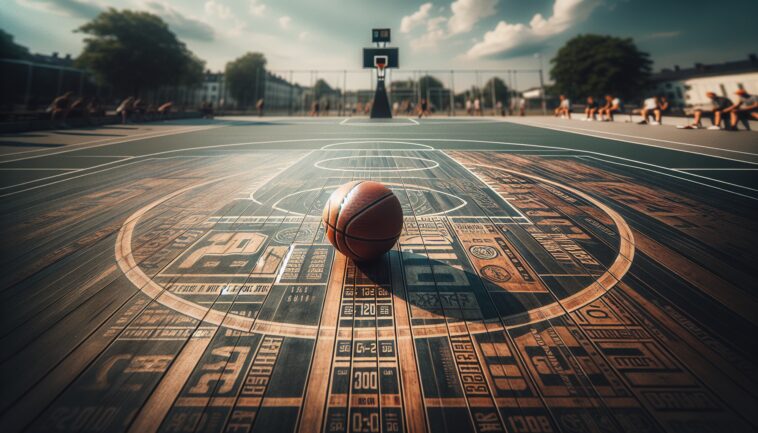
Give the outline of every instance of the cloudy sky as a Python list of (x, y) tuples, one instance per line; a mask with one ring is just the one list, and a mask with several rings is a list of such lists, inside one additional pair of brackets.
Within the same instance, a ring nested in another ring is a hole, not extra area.
[(656, 68), (740, 59), (758, 50), (757, 0), (731, 0), (716, 8), (710, 0), (409, 0), (10, 0), (0, 0), (0, 26), (34, 52), (49, 53), (54, 51), (76, 55), (81, 51), (83, 35), (72, 31), (107, 7), (144, 10), (160, 15), (180, 38), (214, 70), (222, 70), (226, 62), (248, 51), (259, 51), (265, 53), (271, 70), (306, 69), (357, 69), (360, 65), (360, 48), (370, 45), (370, 27), (390, 27), (393, 31), (393, 45), (401, 48), (401, 66), (406, 69), (535, 68), (539, 61), (534, 55), (539, 52), (546, 62), (566, 40), (580, 33), (601, 33), (633, 38), (642, 49), (651, 53)]

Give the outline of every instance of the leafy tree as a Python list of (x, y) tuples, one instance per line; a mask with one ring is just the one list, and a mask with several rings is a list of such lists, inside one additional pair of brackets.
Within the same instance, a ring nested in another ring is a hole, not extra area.
[(264, 94), (266, 60), (264, 55), (260, 53), (247, 53), (242, 56), (228, 63), (225, 70), (225, 76), (231, 96), (236, 100), (239, 107), (245, 108), (255, 104)]
[(492, 99), (493, 91), (493, 85), (494, 89), (495, 102), (499, 101), (503, 103), (504, 106), (507, 106), (508, 100), (508, 88), (502, 79), (497, 77), (493, 77), (485, 83), (482, 92), (483, 103), (487, 106), (492, 107), (493, 105)]
[(605, 94), (617, 95), (626, 99), (639, 97), (641, 91), (647, 87), (651, 69), (651, 62), (648, 54), (639, 50), (631, 39), (589, 34), (577, 36), (568, 41), (551, 61), (552, 67), (550, 74), (555, 83), (554, 90), (575, 99), (591, 96), (599, 97)]
[(0, 29), (0, 58), (9, 59), (26, 59), (30, 57), (29, 49), (14, 42), (14, 37), (10, 34)]
[(193, 85), (201, 82), (204, 63), (186, 48), (185, 44), (180, 41), (160, 17), (146, 12), (109, 9), (76, 30), (90, 36), (85, 39), (85, 48), (76, 61), (78, 65), (94, 72), (98, 80), (111, 86), (119, 93), (137, 95), (141, 92), (169, 85)]
[(322, 79), (318, 79), (314, 85), (314, 90), (313, 88), (315, 99), (319, 99), (324, 96), (330, 95), (330, 94), (334, 93), (334, 89), (332, 89), (326, 81)]
[(443, 89), (444, 87), (443, 83), (438, 79), (430, 75), (426, 75), (419, 78), (418, 83), (419, 89), (419, 93), (421, 98), (426, 98), (428, 93), (430, 97), (433, 95), (432, 89)]

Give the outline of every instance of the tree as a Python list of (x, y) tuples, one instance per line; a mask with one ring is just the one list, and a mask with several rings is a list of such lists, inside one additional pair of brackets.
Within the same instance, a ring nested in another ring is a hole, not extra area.
[(144, 91), (153, 90), (162, 86), (177, 85), (193, 85), (201, 82), (204, 63), (186, 48), (185, 44), (180, 41), (160, 17), (146, 12), (124, 11), (109, 9), (76, 30), (91, 36), (85, 39), (85, 48), (76, 61), (78, 65), (93, 71), (98, 80), (113, 87), (119, 93), (137, 95)]
[(508, 89), (503, 80), (497, 77), (493, 77), (485, 83), (482, 92), (483, 103), (487, 106), (491, 107), (494, 105), (492, 101), (493, 87), (494, 85), (494, 90), (495, 102), (499, 101), (503, 103), (504, 107), (508, 105)]
[(427, 96), (433, 97), (434, 95), (432, 89), (443, 89), (444, 87), (443, 83), (438, 79), (430, 75), (426, 75), (419, 78), (418, 82), (419, 90), (419, 94), (421, 98), (427, 98)]
[(266, 59), (264, 55), (260, 53), (247, 53), (242, 56), (228, 63), (225, 70), (225, 76), (231, 96), (237, 101), (238, 107), (245, 108), (255, 104), (264, 95)]
[(647, 87), (651, 69), (651, 62), (647, 53), (639, 51), (632, 39), (598, 35), (580, 35), (568, 41), (551, 61), (552, 67), (550, 75), (555, 82), (554, 90), (575, 99), (591, 96), (599, 97), (605, 94), (616, 95), (626, 99), (639, 97), (641, 91)]
[(318, 79), (314, 85), (313, 91), (315, 99), (319, 99), (324, 96), (327, 96), (333, 93), (334, 91), (324, 79)]
[(0, 29), (0, 58), (9, 59), (26, 59), (30, 57), (29, 49), (14, 42), (14, 37), (10, 34)]

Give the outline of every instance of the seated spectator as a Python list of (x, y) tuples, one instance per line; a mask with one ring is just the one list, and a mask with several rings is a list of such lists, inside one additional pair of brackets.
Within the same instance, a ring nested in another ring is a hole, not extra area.
[(73, 92), (69, 91), (55, 98), (49, 106), (48, 110), (51, 114), (51, 121), (55, 122), (60, 117), (62, 127), (67, 125), (65, 123), (71, 107)]
[(622, 108), (620, 99), (611, 95), (605, 95), (605, 99), (606, 103), (599, 111), (601, 117), (601, 121), (614, 121), (614, 114), (621, 112)]
[[(659, 99), (657, 95), (651, 97), (644, 100), (642, 108), (640, 109), (640, 113), (643, 119), (637, 123), (639, 124), (648, 124), (650, 115), (653, 114), (653, 116), (655, 111), (659, 106)], [(650, 124), (656, 124), (655, 121)]]
[(120, 115), (122, 119), (122, 124), (126, 124), (129, 118), (129, 116), (133, 111), (133, 106), (135, 99), (134, 97), (128, 97), (122, 101), (116, 109), (116, 113)]
[(89, 101), (87, 105), (87, 110), (90, 116), (99, 117), (104, 117), (106, 113), (99, 100), (97, 97), (92, 97)]
[[(712, 110), (706, 114), (711, 117), (712, 125), (707, 129), (712, 130), (720, 130), (722, 126), (720, 126), (725, 110), (734, 105), (728, 98), (719, 96), (712, 92), (707, 92), (706, 96), (711, 100)], [(704, 113), (702, 109), (697, 109), (694, 113), (694, 119), (692, 124), (680, 128), (683, 129), (697, 129), (702, 128), (701, 120)]]
[(731, 128), (736, 130), (738, 122), (743, 122), (747, 129), (750, 130), (749, 123), (750, 120), (758, 120), (758, 95), (751, 95), (744, 89), (738, 89), (735, 93), (739, 98), (737, 102), (724, 111), (730, 113), (730, 124)]
[(587, 121), (596, 121), (596, 116), (598, 109), (598, 105), (592, 96), (587, 97), (587, 102), (585, 110), (585, 114), (586, 116), (584, 120)]
[(86, 119), (89, 117), (89, 113), (86, 108), (87, 108), (87, 98), (81, 97), (77, 97), (79, 98), (74, 99), (70, 106), (69, 111), (69, 117), (81, 117)]
[(160, 116), (164, 118), (165, 115), (170, 113), (173, 106), (173, 101), (168, 101), (158, 107), (157, 111)]
[(564, 95), (559, 95), (560, 102), (559, 106), (555, 109), (555, 117), (564, 117), (571, 120), (571, 109), (570, 100)]
[(661, 125), (662, 121), (662, 117), (663, 113), (667, 112), (670, 106), (669, 102), (665, 96), (660, 96), (658, 99), (658, 103), (657, 107), (653, 110), (655, 121), (650, 124), (657, 125)]

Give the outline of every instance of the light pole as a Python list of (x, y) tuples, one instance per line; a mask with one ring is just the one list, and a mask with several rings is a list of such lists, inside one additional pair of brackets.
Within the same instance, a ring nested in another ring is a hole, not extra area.
[(545, 89), (543, 75), (543, 70), (542, 53), (536, 53), (535, 56), (538, 60), (539, 64), (539, 79), (540, 83), (541, 101), (543, 115), (547, 115)]

